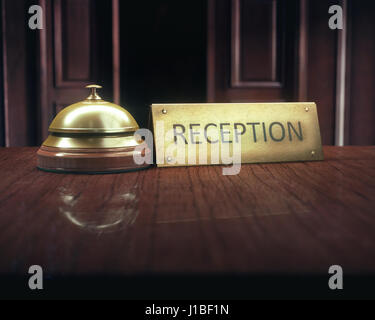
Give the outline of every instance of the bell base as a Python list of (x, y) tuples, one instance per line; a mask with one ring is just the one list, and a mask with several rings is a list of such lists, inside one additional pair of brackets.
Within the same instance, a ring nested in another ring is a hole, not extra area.
[[(37, 153), (37, 167), (41, 170), (49, 172), (60, 173), (100, 174), (115, 173), (133, 171), (147, 168), (151, 165), (145, 163), (141, 165), (135, 164), (133, 156), (134, 152), (141, 153), (135, 150), (135, 147), (112, 148), (90, 149), (70, 149), (42, 146)], [(142, 155), (144, 157), (146, 152), (151, 152), (147, 149)]]

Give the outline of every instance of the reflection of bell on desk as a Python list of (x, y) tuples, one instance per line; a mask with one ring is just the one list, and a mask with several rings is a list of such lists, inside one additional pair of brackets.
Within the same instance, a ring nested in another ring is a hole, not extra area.
[(38, 168), (48, 171), (61, 172), (100, 173), (117, 172), (140, 169), (148, 166), (147, 164), (139, 165), (134, 162), (133, 155), (135, 151), (135, 147), (143, 142), (140, 137), (136, 139), (133, 133), (140, 128), (128, 111), (115, 104), (103, 101), (95, 90), (102, 87), (97, 85), (90, 85), (86, 87), (92, 90), (88, 98), (65, 108), (53, 120), (49, 128), (50, 135), (37, 152)]

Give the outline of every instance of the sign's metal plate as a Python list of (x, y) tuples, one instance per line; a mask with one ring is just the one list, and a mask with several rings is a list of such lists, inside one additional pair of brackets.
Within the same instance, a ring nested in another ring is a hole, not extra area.
[[(176, 166), (210, 164), (249, 163), (296, 161), (308, 161), (323, 160), (323, 155), (316, 104), (311, 102), (304, 103), (239, 103), (217, 104), (153, 104), (151, 108), (153, 122), (154, 140), (158, 166)], [(231, 156), (233, 161), (229, 161)]]

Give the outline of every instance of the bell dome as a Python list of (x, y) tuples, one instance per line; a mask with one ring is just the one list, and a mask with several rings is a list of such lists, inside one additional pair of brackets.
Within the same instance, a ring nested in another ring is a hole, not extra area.
[(49, 128), (49, 132), (64, 133), (115, 133), (134, 132), (139, 129), (138, 124), (129, 112), (123, 108), (115, 104), (102, 100), (95, 90), (102, 87), (97, 85), (90, 85), (85, 88), (90, 88), (92, 91), (89, 97), (82, 101), (73, 104), (65, 108), (60, 112), (58, 114), (52, 122)]

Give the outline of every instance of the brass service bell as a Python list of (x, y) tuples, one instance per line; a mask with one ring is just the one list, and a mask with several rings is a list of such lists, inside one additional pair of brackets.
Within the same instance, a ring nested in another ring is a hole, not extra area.
[[(119, 172), (146, 168), (147, 164), (139, 165), (134, 162), (133, 154), (137, 152), (136, 147), (143, 143), (142, 139), (133, 135), (140, 127), (128, 111), (118, 105), (102, 100), (96, 91), (102, 86), (96, 85), (89, 85), (85, 87), (91, 89), (90, 95), (84, 100), (71, 105), (59, 112), (52, 122), (49, 128), (49, 135), (37, 153), (37, 168), (47, 171), (60, 172), (93, 173)], [(147, 148), (142, 152), (150, 152)]]

